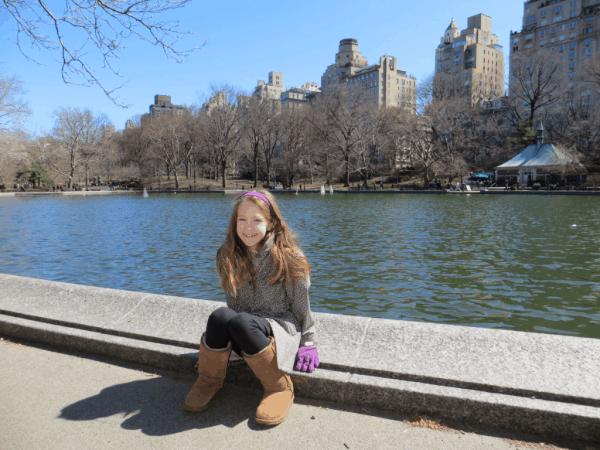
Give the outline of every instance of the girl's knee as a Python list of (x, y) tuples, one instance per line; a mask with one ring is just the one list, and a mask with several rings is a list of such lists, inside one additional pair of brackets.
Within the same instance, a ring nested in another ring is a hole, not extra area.
[(248, 323), (251, 315), (247, 313), (241, 313), (234, 315), (230, 320), (228, 324), (228, 329), (234, 332), (243, 330), (247, 329)]
[(232, 316), (233, 311), (226, 307), (220, 307), (211, 313), (209, 317), (209, 321), (214, 322), (226, 324), (229, 322)]

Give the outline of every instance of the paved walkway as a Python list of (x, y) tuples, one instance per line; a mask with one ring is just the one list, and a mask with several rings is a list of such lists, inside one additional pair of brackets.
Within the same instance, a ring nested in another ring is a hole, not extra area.
[[(554, 449), (565, 448), (542, 443), (526, 436), (502, 435), (452, 424), (440, 428), (434, 421), (428, 422), (432, 428), (413, 426), (422, 421), (381, 410), (362, 410), (319, 401), (297, 398), (286, 420), (278, 426), (268, 427), (257, 424), (252, 418), (263, 393), (228, 384), (217, 394), (208, 410), (198, 413), (188, 413), (182, 409), (182, 403), (195, 378), (171, 372), (145, 372), (143, 367), (75, 353), (66, 353), (53, 348), (0, 340), (0, 450), (29, 449), (137, 449), (172, 448), (215, 449), (225, 448), (262, 449), (418, 449)], [(596, 450), (600, 447), (567, 447)]]

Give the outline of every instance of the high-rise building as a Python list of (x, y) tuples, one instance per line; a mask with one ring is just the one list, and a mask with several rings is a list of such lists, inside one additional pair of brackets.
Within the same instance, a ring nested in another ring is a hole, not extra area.
[(263, 99), (280, 99), (281, 94), (284, 92), (283, 79), (283, 74), (279, 72), (269, 72), (268, 77), (268, 84), (261, 80), (259, 80), (254, 92), (254, 96)]
[(286, 108), (294, 108), (303, 106), (307, 104), (321, 92), (316, 82), (308, 82), (310, 83), (305, 83), (300, 87), (291, 87), (289, 88), (281, 94), (281, 98), (282, 106)]
[(598, 57), (598, 26), (594, 23), (599, 20), (600, 8), (596, 0), (577, 0), (573, 1), (553, 0), (529, 0), (524, 3), (523, 23), (521, 31), (511, 32), (510, 38), (511, 46), (510, 60), (511, 64), (511, 74), (509, 85), (509, 95), (513, 96), (514, 91), (522, 88), (521, 83), (512, 74), (519, 64), (527, 65), (532, 60), (551, 61), (552, 70), (558, 69), (552, 74), (553, 82), (557, 83), (552, 93), (555, 97), (572, 88), (580, 87), (585, 102), (589, 103), (589, 96), (594, 95), (594, 89), (587, 90), (582, 84), (585, 73), (585, 67)]
[(185, 109), (183, 106), (175, 105), (171, 104), (171, 97), (167, 95), (155, 95), (154, 100), (154, 104), (149, 106), (149, 113), (152, 118), (158, 118), (165, 115), (182, 115)]
[(202, 105), (202, 110), (210, 113), (214, 108), (224, 108), (227, 104), (227, 95), (225, 92), (219, 91), (212, 97), (210, 97), (208, 102)]
[(492, 18), (481, 13), (468, 18), (467, 28), (461, 31), (453, 19), (442, 37), (436, 50), (435, 63), (434, 88), (442, 96), (458, 95), (469, 98), (473, 102), (501, 98), (504, 94), (504, 63), (503, 48), (498, 42), (498, 37), (491, 32)]
[(366, 58), (359, 52), (357, 39), (344, 39), (340, 41), (339, 50), (334, 64), (328, 66), (321, 79), (321, 88), (323, 92), (346, 83), (359, 89), (363, 89), (366, 94), (366, 100), (377, 104), (381, 107), (390, 107), (413, 106), (416, 102), (416, 77), (407, 74), (406, 70), (398, 69), (397, 64), (397, 58), (387, 54), (381, 57), (378, 64), (369, 66)]

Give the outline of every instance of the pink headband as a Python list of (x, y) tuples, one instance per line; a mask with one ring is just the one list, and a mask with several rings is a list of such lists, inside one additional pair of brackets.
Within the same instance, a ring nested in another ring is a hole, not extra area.
[(272, 209), (272, 207), (267, 197), (260, 193), (256, 191), (249, 191), (238, 197), (238, 199), (244, 197), (248, 196), (252, 196), (260, 198), (262, 200)]

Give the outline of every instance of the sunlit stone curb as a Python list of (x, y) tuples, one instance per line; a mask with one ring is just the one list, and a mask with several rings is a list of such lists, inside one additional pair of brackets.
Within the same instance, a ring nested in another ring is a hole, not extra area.
[[(321, 366), (312, 373), (294, 373), (293, 377), (297, 395), (301, 396), (464, 422), (474, 427), (478, 426), (596, 442), (600, 440), (600, 340), (575, 337), (341, 315), (313, 312), (316, 325)], [(198, 355), (198, 343), (210, 313), (225, 304), (217, 301), (200, 300), (85, 286), (0, 274), (0, 335), (19, 338), (170, 370), (193, 372)], [(232, 353), (227, 382), (261, 389), (260, 383), (241, 358)]]

